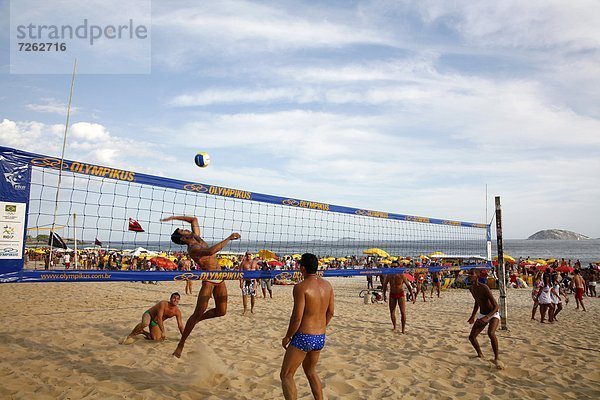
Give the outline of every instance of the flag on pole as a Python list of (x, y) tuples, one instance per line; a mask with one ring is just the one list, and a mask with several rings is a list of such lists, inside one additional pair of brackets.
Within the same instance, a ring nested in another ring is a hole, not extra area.
[(57, 234), (51, 230), (48, 242), (48, 243), (51, 247), (58, 248), (67, 249), (67, 246), (63, 239)]
[(129, 228), (127, 228), (131, 231), (138, 232), (144, 232), (144, 230), (139, 223), (139, 222), (132, 218), (129, 218)]
[(102, 247), (102, 242), (100, 242), (96, 237), (95, 239), (95, 245)]

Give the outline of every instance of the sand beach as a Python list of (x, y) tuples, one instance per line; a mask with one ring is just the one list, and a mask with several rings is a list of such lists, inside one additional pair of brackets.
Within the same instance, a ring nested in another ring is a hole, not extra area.
[[(132, 345), (120, 345), (121, 341), (139, 321), (144, 310), (176, 291), (182, 294), (181, 307), (185, 323), (195, 304), (196, 296), (185, 295), (183, 282), (161, 282), (157, 285), (127, 282), (123, 283), (41, 283), (0, 285), (0, 352), (0, 399), (261, 399), (282, 398), (279, 371), (284, 351), (279, 343), (287, 327), (292, 301), (291, 286), (274, 286), (274, 299), (258, 298), (255, 315), (242, 316), (242, 305), (238, 282), (228, 282), (229, 308), (226, 317), (201, 322), (191, 334), (181, 359), (171, 357), (180, 336), (174, 319), (166, 321), (167, 341), (160, 343), (147, 342), (141, 336)], [(588, 312), (575, 310), (575, 301), (570, 301), (555, 324), (542, 324), (530, 320), (530, 289), (509, 289), (508, 331), (498, 330), (501, 358), (505, 368), (497, 371), (490, 361), (492, 354), (487, 335), (481, 334), (480, 341), (486, 360), (469, 358), (475, 354), (467, 339), (470, 327), (467, 322), (473, 303), (468, 290), (453, 289), (442, 292), (442, 298), (408, 305), (407, 335), (392, 331), (387, 304), (366, 304), (357, 296), (366, 283), (363, 277), (331, 278), (336, 297), (336, 309), (321, 358), (319, 371), (327, 399), (515, 399), (600, 399), (600, 352), (599, 337), (600, 298), (583, 298)], [(296, 376), (299, 398), (311, 398), (307, 381), (300, 369)]]

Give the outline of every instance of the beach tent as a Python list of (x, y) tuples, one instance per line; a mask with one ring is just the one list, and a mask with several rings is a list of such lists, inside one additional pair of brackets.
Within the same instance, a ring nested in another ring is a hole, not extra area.
[(133, 250), (132, 256), (139, 256), (143, 253), (148, 253), (150, 252), (146, 249), (142, 247), (137, 247), (137, 248)]

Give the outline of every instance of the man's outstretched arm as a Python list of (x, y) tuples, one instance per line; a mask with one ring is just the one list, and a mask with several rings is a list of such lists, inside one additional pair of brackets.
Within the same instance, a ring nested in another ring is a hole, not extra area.
[(161, 219), (162, 222), (169, 222), (167, 221), (177, 220), (187, 222), (191, 224), (191, 229), (194, 234), (198, 236), (200, 235), (200, 231), (198, 221), (196, 217), (186, 216), (173, 216)]
[(220, 251), (232, 240), (236, 240), (241, 238), (240, 233), (232, 233), (231, 235), (222, 241), (208, 248), (204, 248), (194, 247), (193, 251), (195, 256), (203, 257), (206, 256), (211, 256), (216, 254)]

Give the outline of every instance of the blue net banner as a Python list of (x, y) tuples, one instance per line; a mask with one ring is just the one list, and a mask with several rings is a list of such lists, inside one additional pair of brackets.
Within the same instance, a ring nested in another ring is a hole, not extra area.
[[(38, 271), (25, 270), (18, 274), (8, 274), (1, 278), (4, 282), (18, 281), (23, 282), (90, 282), (113, 281), (182, 281), (186, 280), (197, 281), (202, 281), (206, 280), (216, 282), (224, 280), (253, 279), (272, 279), (286, 281), (298, 281), (302, 277), (299, 270), (246, 271), (219, 270), (215, 271), (148, 271), (144, 272), (136, 271)], [(454, 272), (473, 268), (480, 269), (490, 269), (489, 265), (468, 265), (452, 267), (404, 268), (358, 269), (331, 269), (318, 271), (318, 275), (328, 277), (371, 276), (406, 273), (413, 274), (431, 272)]]
[[(161, 187), (194, 192), (211, 195), (294, 207), (371, 217), (434, 224), (481, 228), (485, 229), (489, 226), (479, 223), (439, 219), (354, 208), (292, 198), (282, 197), (269, 195), (237, 189), (222, 187), (201, 183), (165, 178), (77, 161), (64, 160), (62, 169), (73, 173)], [(60, 170), (61, 161), (57, 158), (30, 153), (4, 147), (0, 147), (0, 154), (18, 158), (25, 161), (32, 166)]]
[(13, 275), (22, 270), (25, 247), (25, 243), (31, 176), (31, 156), (14, 149), (0, 148), (0, 269), (0, 278), (5, 274)]

